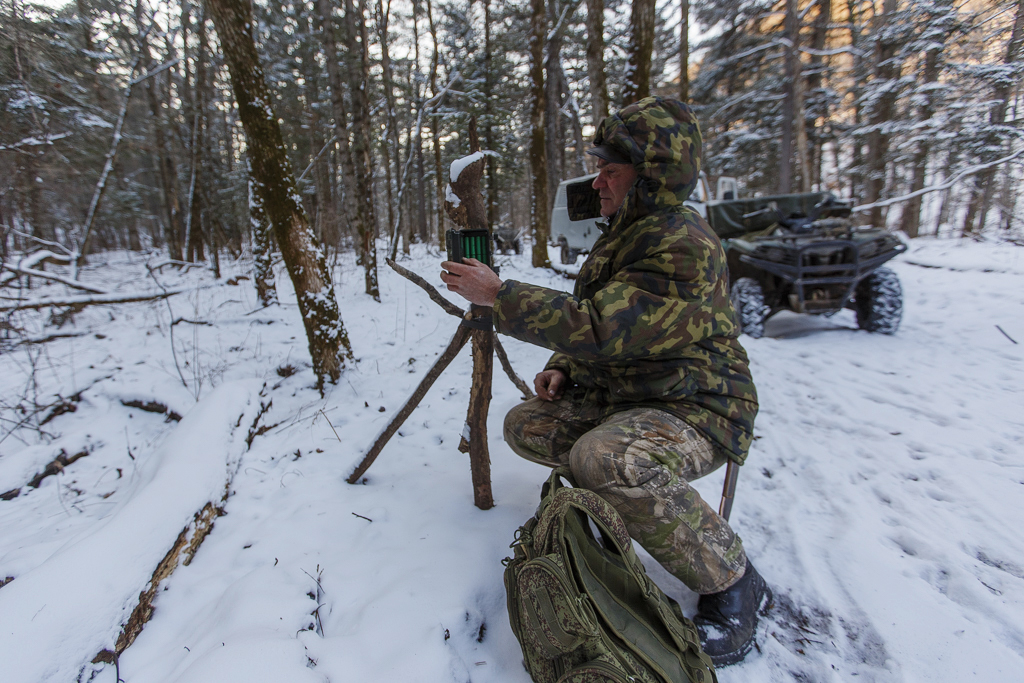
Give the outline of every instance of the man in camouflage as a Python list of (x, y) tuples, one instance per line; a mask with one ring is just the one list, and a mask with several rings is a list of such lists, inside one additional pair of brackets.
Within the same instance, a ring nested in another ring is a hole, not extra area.
[(590, 153), (598, 157), (598, 175), (592, 184), (601, 196), (601, 212), (610, 222), (580, 270), (573, 294), (499, 278), (479, 262), (445, 263), (442, 277), (450, 289), (479, 305), (492, 305), (496, 331), (555, 351), (535, 382), (538, 396), (512, 409), (505, 420), (505, 439), (520, 456), (551, 467), (568, 465), (577, 485), (596, 491), (617, 509), (631, 534), (651, 555), (701, 597), (696, 620), (706, 651), (719, 666), (740, 660), (752, 646), (758, 611), (766, 607), (772, 594), (746, 557), (740, 538), (688, 483), (717, 469), (730, 458), (742, 465), (751, 442), (757, 399), (730, 299), (724, 252), (717, 236), (697, 213), (683, 204), (698, 183), (702, 139), (694, 114), (681, 102), (652, 97), (629, 106), (601, 122)]

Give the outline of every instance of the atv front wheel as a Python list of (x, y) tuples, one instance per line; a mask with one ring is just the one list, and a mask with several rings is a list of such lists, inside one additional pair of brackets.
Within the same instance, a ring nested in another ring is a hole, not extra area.
[(902, 289), (897, 275), (889, 268), (879, 268), (861, 281), (857, 286), (855, 294), (855, 306), (858, 326), (866, 331), (887, 334), (894, 334), (899, 326), (902, 314)]
[(741, 331), (754, 338), (761, 338), (764, 333), (764, 324), (770, 312), (769, 307), (765, 305), (763, 291), (759, 282), (752, 278), (740, 278), (731, 286), (731, 300), (740, 323)]

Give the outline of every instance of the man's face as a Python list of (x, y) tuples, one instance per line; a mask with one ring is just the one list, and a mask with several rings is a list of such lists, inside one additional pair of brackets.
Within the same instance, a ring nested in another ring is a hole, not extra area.
[(611, 218), (619, 209), (637, 177), (637, 173), (632, 164), (612, 163), (599, 158), (597, 166), (598, 174), (591, 186), (599, 192), (601, 207), (601, 215), (606, 218)]

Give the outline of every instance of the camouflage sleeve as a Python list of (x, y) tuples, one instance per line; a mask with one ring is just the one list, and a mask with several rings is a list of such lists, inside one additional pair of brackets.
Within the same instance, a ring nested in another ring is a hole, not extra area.
[(569, 357), (562, 353), (555, 352), (549, 359), (544, 368), (545, 370), (556, 369), (561, 370), (568, 375), (570, 374), (570, 366)]
[(589, 299), (581, 299), (565, 292), (508, 280), (500, 288), (494, 307), (496, 329), (503, 334), (588, 362), (610, 362), (657, 357), (710, 337), (723, 324), (732, 327), (727, 311), (715, 306), (716, 268), (712, 267), (713, 255), (703, 245), (690, 243), (693, 250), (685, 259), (676, 254), (651, 253), (648, 257), (626, 265)]

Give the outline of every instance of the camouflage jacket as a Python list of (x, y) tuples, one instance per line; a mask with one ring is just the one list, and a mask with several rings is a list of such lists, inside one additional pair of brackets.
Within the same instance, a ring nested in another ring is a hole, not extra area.
[(649, 97), (604, 120), (597, 132), (594, 144), (611, 144), (629, 155), (640, 176), (580, 270), (573, 294), (510, 280), (503, 282), (494, 306), (495, 327), (500, 333), (556, 351), (546, 367), (563, 369), (575, 384), (590, 390), (587, 396), (608, 405), (613, 411), (641, 405), (659, 407), (687, 420), (732, 458), (743, 463), (751, 442), (757, 400), (745, 351), (737, 340), (738, 328), (729, 295), (725, 255), (719, 239), (700, 215), (682, 204), (698, 183), (701, 137), (696, 118), (685, 104)]

